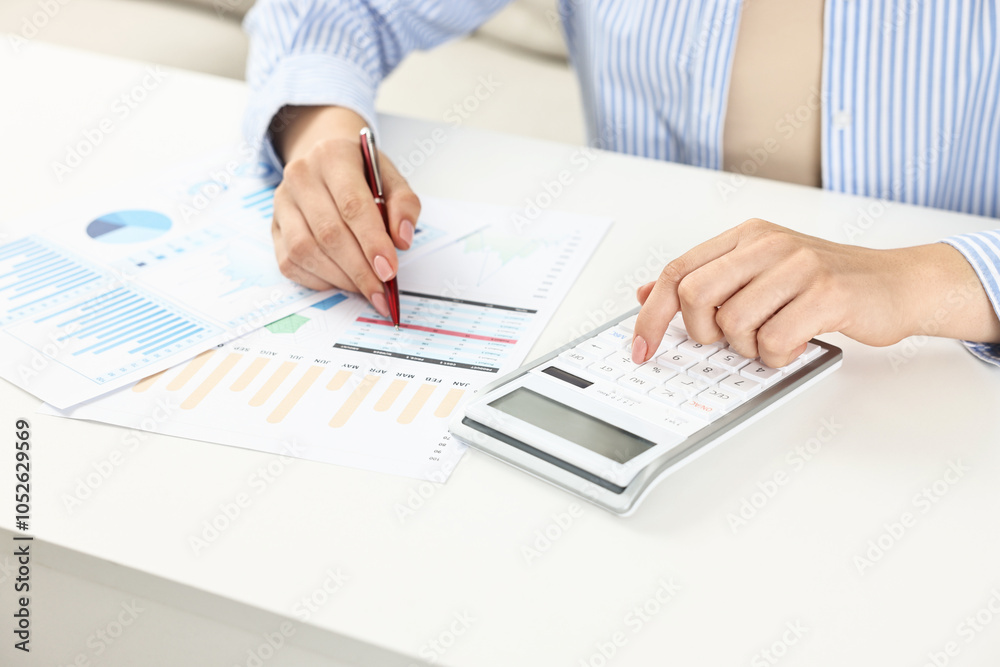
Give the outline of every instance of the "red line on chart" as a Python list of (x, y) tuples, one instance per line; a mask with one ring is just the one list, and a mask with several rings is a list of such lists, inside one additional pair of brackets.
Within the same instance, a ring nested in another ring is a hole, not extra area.
[[(516, 344), (517, 340), (485, 336), (468, 333), (414, 325), (408, 324), (399, 324), (401, 328), (465, 338), (493, 342), (497, 342), (509, 344)], [(371, 318), (358, 317), (357, 322), (374, 324), (388, 326), (393, 326), (391, 321), (371, 319)]]

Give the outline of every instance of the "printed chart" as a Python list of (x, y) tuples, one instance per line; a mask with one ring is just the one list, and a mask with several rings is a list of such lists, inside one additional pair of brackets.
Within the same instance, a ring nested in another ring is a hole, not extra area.
[[(6, 352), (0, 360), (0, 376), (53, 404), (64, 408), (92, 398), (183, 361), (208, 348), (238, 337), (325, 297), (283, 277), (276, 266), (270, 234), (270, 212), (278, 173), (254, 163), (241, 163), (224, 151), (187, 164), (151, 181), (121, 186), (112, 191), (71, 202), (12, 227), (33, 231), (31, 235), (0, 245), (0, 344)], [(463, 219), (430, 217), (410, 251), (401, 254), (400, 265), (477, 228)], [(239, 165), (229, 171), (219, 165)]]
[(496, 373), (509, 356), (512, 348), (528, 331), (537, 310), (401, 291), (400, 308), (407, 316), (397, 331), (389, 319), (382, 317), (369, 307), (344, 334), (334, 347), (451, 367)]
[(476, 389), (519, 366), (610, 225), (607, 220), (548, 213), (543, 223), (526, 230), (511, 228), (507, 209), (437, 201), (435, 214), (491, 224), (409, 262), (401, 273), (401, 327), (399, 332), (358, 295), (338, 293), (240, 338), (200, 354), (192, 360), (66, 412), (53, 413), (141, 428), (153, 405), (173, 406), (170, 418), (154, 426), (158, 432), (278, 453), (294, 451), (302, 458), (441, 482), (454, 467), (465, 447), (447, 437), (447, 424)]

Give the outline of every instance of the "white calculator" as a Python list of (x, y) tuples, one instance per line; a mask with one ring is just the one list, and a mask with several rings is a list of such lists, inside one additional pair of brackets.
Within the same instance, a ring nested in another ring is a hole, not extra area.
[(703, 345), (688, 338), (680, 314), (672, 321), (654, 357), (639, 366), (631, 361), (630, 345), (638, 309), (484, 387), (451, 424), (451, 430), (460, 440), (617, 514), (629, 515), (657, 481), (841, 366), (842, 350), (815, 338), (800, 357), (782, 369), (771, 368), (731, 350), (724, 341)]

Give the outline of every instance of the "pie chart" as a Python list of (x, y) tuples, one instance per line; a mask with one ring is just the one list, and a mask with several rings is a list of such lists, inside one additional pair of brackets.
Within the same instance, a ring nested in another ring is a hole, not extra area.
[(172, 227), (171, 219), (162, 213), (146, 210), (126, 210), (106, 214), (92, 221), (87, 227), (86, 232), (92, 238), (103, 243), (118, 244), (140, 243), (152, 240), (162, 235)]

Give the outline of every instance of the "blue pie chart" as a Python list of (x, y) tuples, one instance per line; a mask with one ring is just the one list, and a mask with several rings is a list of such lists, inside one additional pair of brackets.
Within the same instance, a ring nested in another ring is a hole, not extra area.
[(159, 212), (144, 210), (126, 210), (106, 214), (92, 221), (87, 227), (86, 232), (92, 238), (103, 243), (118, 244), (128, 244), (145, 242), (158, 238), (171, 228), (172, 223), (169, 217)]

